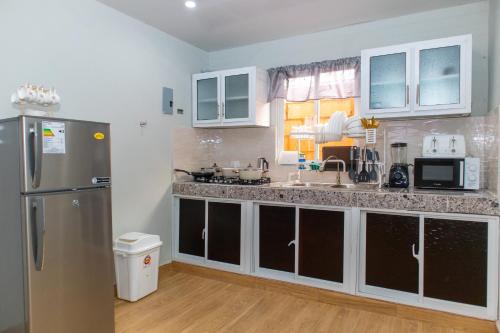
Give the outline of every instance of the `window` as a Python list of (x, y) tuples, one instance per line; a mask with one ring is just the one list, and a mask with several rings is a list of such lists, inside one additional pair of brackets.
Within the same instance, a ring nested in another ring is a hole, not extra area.
[(323, 147), (344, 146), (351, 146), (355, 144), (354, 140), (349, 138), (344, 138), (338, 142), (331, 142), (324, 144), (315, 144), (314, 138), (310, 136), (298, 137), (291, 135), (293, 127), (306, 125), (312, 128), (317, 124), (322, 124), (327, 122), (332, 114), (337, 111), (345, 112), (348, 117), (355, 115), (355, 105), (358, 101), (353, 98), (347, 98), (345, 99), (326, 99), (313, 101), (299, 102), (292, 102), (284, 101), (278, 104), (280, 108), (278, 124), (278, 151), (299, 151), (305, 154), (307, 160), (317, 160), (322, 161), (324, 157), (323, 152)]

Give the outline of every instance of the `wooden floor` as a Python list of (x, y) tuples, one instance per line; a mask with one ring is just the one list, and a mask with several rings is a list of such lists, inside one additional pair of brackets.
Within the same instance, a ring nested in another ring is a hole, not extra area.
[(135, 303), (130, 303), (120, 300), (116, 300), (116, 332), (172, 333), (177, 332), (332, 332), (340, 333), (347, 332), (393, 333), (416, 332), (423, 333), (431, 332), (454, 333), (477, 332), (496, 332), (494, 323), (470, 318), (351, 296), (324, 290), (218, 271), (177, 263), (161, 267), (159, 291)]

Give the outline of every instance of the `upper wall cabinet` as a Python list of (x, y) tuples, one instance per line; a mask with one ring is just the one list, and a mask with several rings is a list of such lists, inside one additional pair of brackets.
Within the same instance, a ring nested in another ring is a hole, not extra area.
[(253, 67), (197, 74), (193, 75), (193, 127), (268, 127), (270, 123), (270, 106), (267, 101), (268, 87), (268, 75), (266, 71)]
[(400, 45), (362, 51), (362, 103), (361, 114), (366, 117), (387, 118), (423, 117), (455, 115), (469, 115), (471, 111), (471, 75), (472, 39), (471, 35), (455, 37)]

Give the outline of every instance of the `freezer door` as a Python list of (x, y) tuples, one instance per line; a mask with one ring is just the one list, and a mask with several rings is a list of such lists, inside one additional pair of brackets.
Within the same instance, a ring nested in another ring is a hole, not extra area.
[(28, 117), (21, 117), (22, 165), (22, 173), (23, 177), (22, 188), (22, 193), (31, 193), (53, 191), (101, 186), (110, 180), (110, 147), (109, 124)]
[(109, 189), (88, 190), (59, 193), (41, 196), (27, 196), (23, 198), (27, 238), (26, 247), (28, 270), (28, 317), (29, 333), (114, 333), (114, 275), (112, 247), (111, 212), (111, 198)]

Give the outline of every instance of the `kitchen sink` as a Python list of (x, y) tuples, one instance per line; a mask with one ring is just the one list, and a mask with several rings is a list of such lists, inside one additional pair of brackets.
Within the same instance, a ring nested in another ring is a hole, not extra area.
[(279, 183), (275, 185), (282, 187), (287, 187), (310, 188), (329, 188), (340, 189), (361, 190), (377, 190), (380, 186), (377, 184), (362, 183), (354, 184), (345, 184), (325, 183), (303, 182), (295, 182), (291, 183)]

